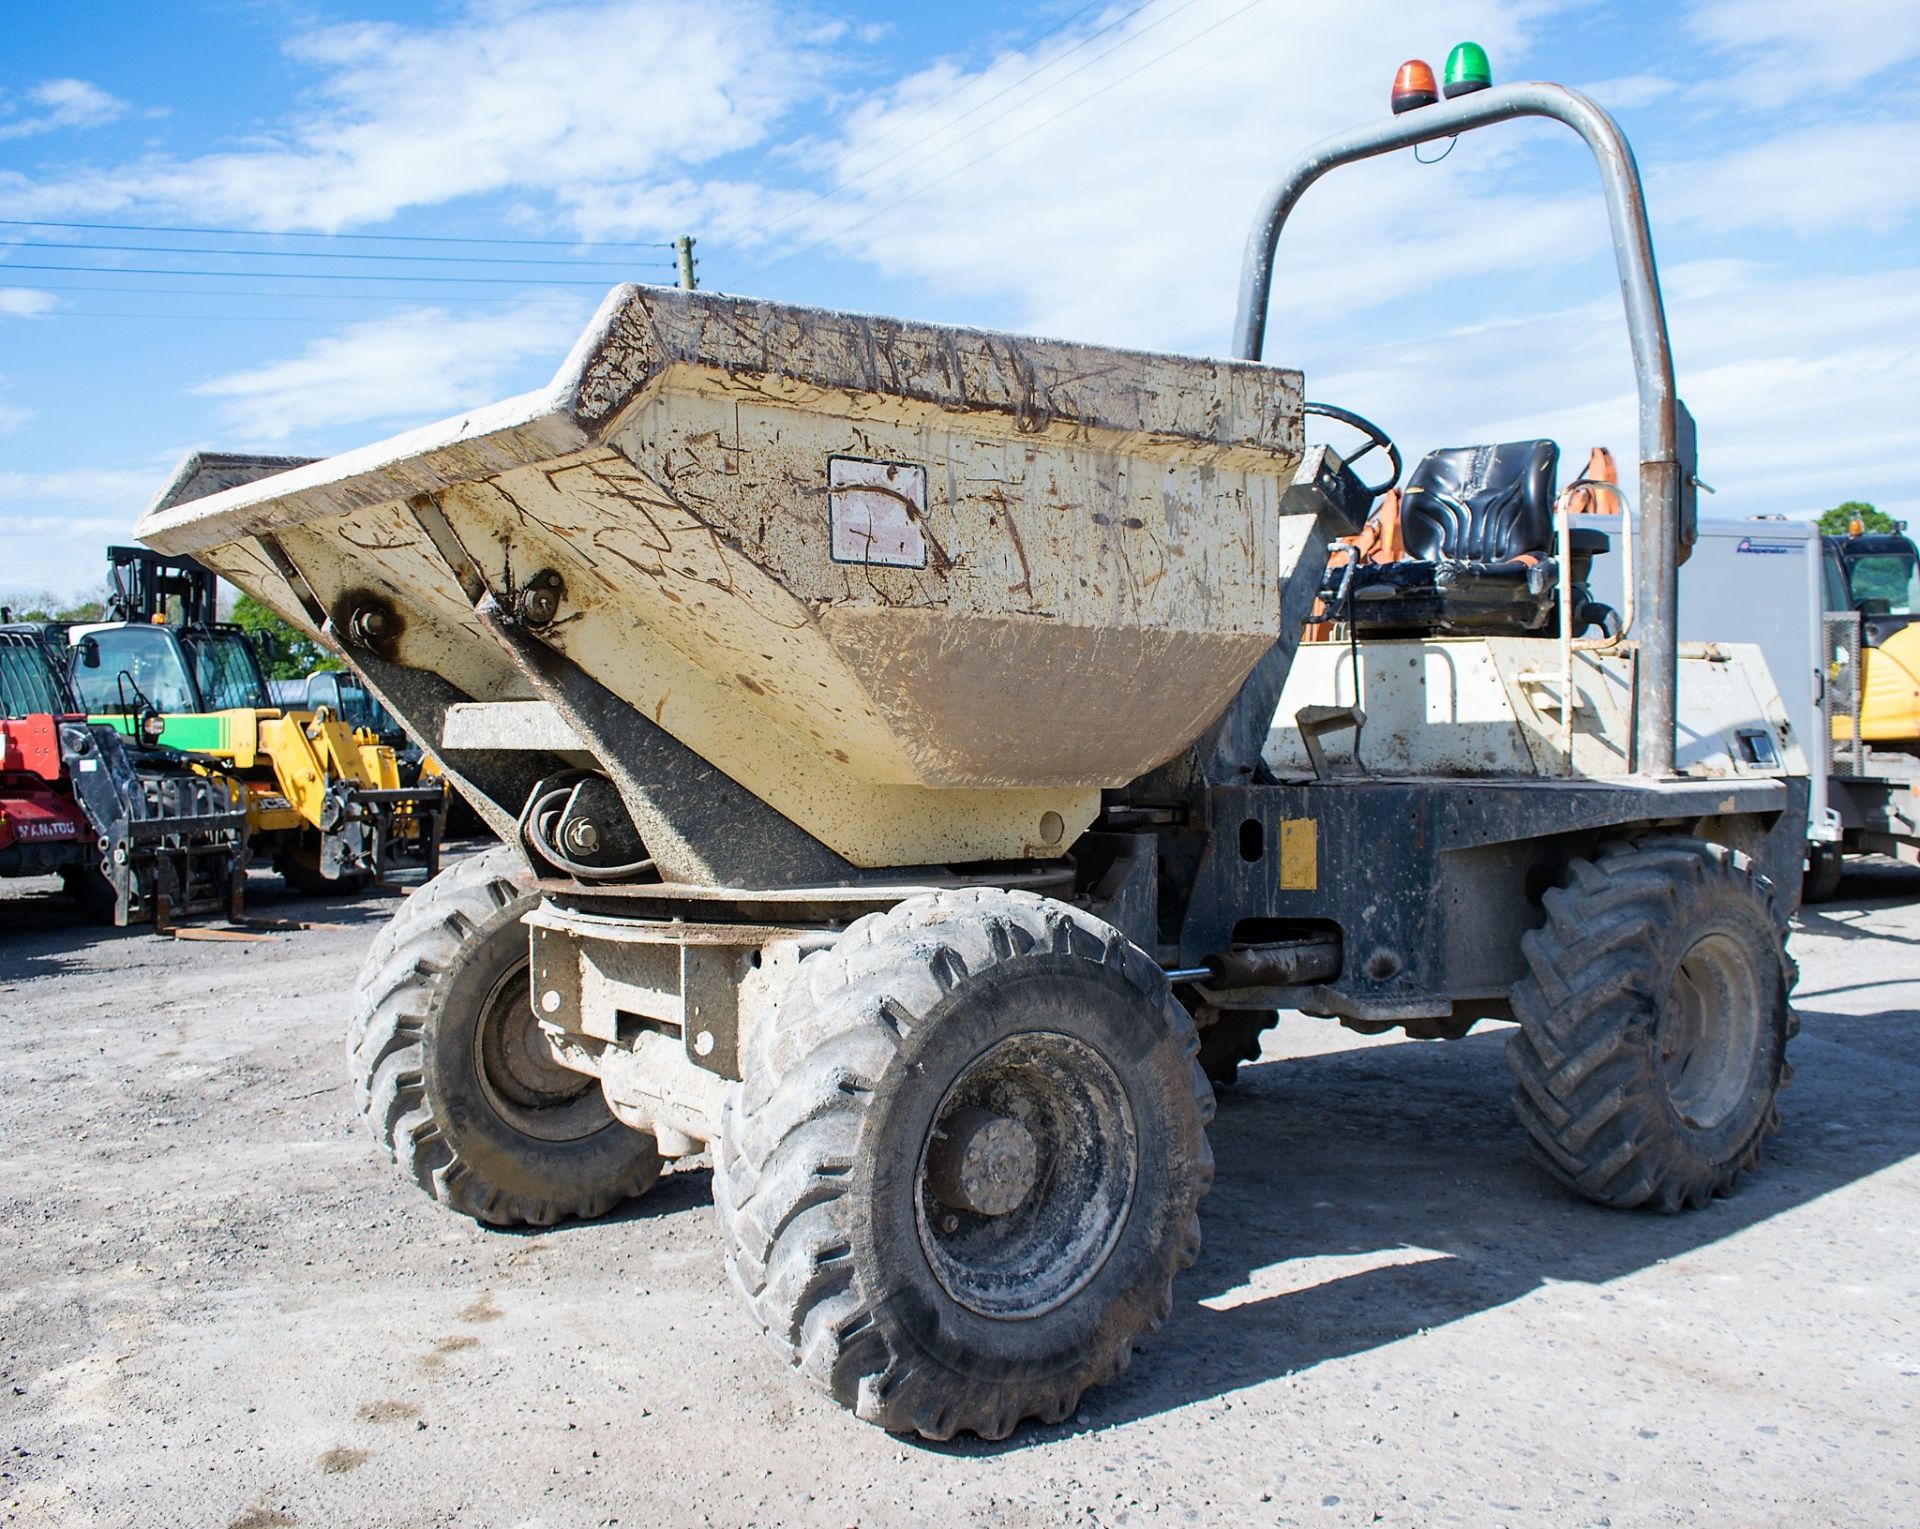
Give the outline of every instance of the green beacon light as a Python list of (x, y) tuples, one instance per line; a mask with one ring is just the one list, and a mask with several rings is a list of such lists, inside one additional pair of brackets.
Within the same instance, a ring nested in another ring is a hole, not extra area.
[(1458, 44), (1451, 50), (1445, 65), (1443, 91), (1445, 96), (1450, 99), (1489, 88), (1492, 83), (1490, 65), (1484, 49), (1476, 42), (1466, 41)]

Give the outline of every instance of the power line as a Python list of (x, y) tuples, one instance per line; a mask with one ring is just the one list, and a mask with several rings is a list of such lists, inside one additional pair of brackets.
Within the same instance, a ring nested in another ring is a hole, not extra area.
[[(934, 130), (945, 131), (1046, 71), (1148, 8), (1156, 0), (1143, 0), (1137, 5), (987, 99)], [(819, 204), (842, 194), (874, 173), (925, 142), (928, 135), (923, 135), (894, 153), (830, 188), (816, 193), (808, 200), (765, 225), (759, 232), (771, 233)], [(919, 109), (889, 129), (886, 136), (892, 136), (964, 92), (978, 81), (970, 79)], [(1070, 14), (1054, 27), (1034, 38), (1026, 45), (1031, 48), (1061, 30), (1102, 0), (1092, 0)]]
[(364, 322), (385, 317), (381, 315), (340, 315), (326, 316), (258, 315), (221, 313), (207, 314), (96, 310), (63, 310), (60, 318), (159, 321), (174, 321), (194, 324), (205, 323), (235, 323), (251, 325), (299, 325), (323, 327), (358, 321)]
[(102, 267), (9, 262), (0, 262), (0, 271), (50, 271), (165, 276), (229, 278), (238, 273), (292, 281), (383, 282), (489, 284), (519, 286), (561, 286), (603, 288), (609, 284), (607, 279), (596, 280), (534, 277), (438, 276), (406, 274), (309, 272), (291, 273), (281, 278), (272, 278), (269, 273), (239, 273), (229, 270), (207, 270), (182, 268)]
[(163, 225), (140, 225), (24, 219), (0, 219), (0, 227), (55, 228), (90, 231), (161, 233), (231, 237), (330, 239), (343, 240), (581, 248), (674, 248), (671, 241), (578, 240), (468, 236), (350, 233)]
[[(411, 304), (422, 300), (421, 296), (350, 292), (306, 292), (260, 289), (168, 288), (151, 285), (75, 284), (37, 281), (31, 290), (82, 293), (111, 293), (116, 295), (173, 296), (194, 299), (209, 297), (233, 297), (306, 302)], [(434, 303), (491, 303), (497, 301), (496, 295), (442, 293), (431, 295)], [(38, 316), (50, 317), (76, 316), (76, 310), (61, 309)], [(304, 278), (296, 275), (280, 279), (297, 281)], [(0, 273), (7, 268), (0, 263)], [(235, 275), (252, 273), (221, 273)], [(113, 274), (104, 270), (98, 274)]]
[[(1251, 0), (1212, 24), (1083, 97), (943, 175), (916, 186), (912, 191), (840, 228), (814, 238), (760, 268), (762, 276), (828, 243), (839, 239), (972, 168), (1084, 106), (1100, 96), (1164, 61), (1264, 2), (1260, 0)], [(1098, 58), (1081, 67), (1090, 67)]]
[(0, 239), (0, 248), (52, 249), (103, 252), (124, 252), (226, 256), (244, 259), (282, 259), (356, 261), (402, 261), (420, 263), (540, 266), (572, 268), (630, 264), (619, 257), (583, 260), (565, 260), (537, 257), (515, 257), (325, 251), (282, 251), (206, 248), (185, 248), (139, 244), (111, 244), (74, 241), (19, 240)]

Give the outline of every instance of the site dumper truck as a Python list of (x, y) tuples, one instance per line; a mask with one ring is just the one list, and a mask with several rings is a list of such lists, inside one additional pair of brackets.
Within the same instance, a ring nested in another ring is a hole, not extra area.
[[(505, 840), (410, 898), (368, 953), (348, 1045), (363, 1111), (402, 1167), (436, 1200), (495, 1225), (595, 1215), (651, 1187), (664, 1162), (708, 1148), (730, 1275), (786, 1361), (867, 1420), (935, 1438), (1066, 1417), (1171, 1311), (1174, 1274), (1195, 1257), (1210, 1160), (1209, 1035), (1241, 1041), (1282, 1007), (1427, 1036), (1510, 1017), (1518, 1115), (1545, 1170), (1601, 1204), (1679, 1209), (1728, 1191), (1773, 1128), (1790, 1027), (1787, 937), (1805, 816), (1805, 764), (1768, 718), (1777, 698), (1753, 650), (1733, 648), (1719, 671), (1719, 719), (1676, 755), (1674, 586), (1694, 504), (1691, 428), (1676, 395), (1638, 179), (1625, 140), (1591, 101), (1552, 85), (1509, 85), (1322, 143), (1281, 182), (1253, 231), (1233, 361), (1153, 355), (634, 285), (614, 290), (548, 389), (143, 519), (140, 537), (195, 557), (336, 646)], [(1337, 535), (1359, 529), (1376, 493), (1334, 449), (1308, 443), (1300, 373), (1258, 361), (1277, 235), (1298, 194), (1335, 165), (1524, 114), (1567, 123), (1595, 149), (1615, 235), (1643, 406), (1633, 605), (1599, 638), (1561, 622), (1571, 529), (1551, 523), (1551, 442), (1471, 449), (1416, 468), (1451, 522), (1404, 588), (1441, 623), (1299, 649)], [(1753, 726), (1780, 742), (1764, 765), (1739, 746)]]

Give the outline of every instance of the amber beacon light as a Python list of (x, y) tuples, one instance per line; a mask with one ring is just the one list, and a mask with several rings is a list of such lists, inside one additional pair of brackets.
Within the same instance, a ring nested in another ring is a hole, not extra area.
[(1397, 115), (1407, 111), (1434, 104), (1440, 97), (1432, 68), (1424, 60), (1414, 59), (1402, 64), (1396, 74), (1391, 95), (1392, 112)]

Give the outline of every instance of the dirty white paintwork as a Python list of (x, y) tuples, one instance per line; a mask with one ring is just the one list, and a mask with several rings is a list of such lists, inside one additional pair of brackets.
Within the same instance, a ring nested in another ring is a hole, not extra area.
[[(1359, 759), (1369, 773), (1394, 776), (1565, 777), (1568, 773), (1560, 728), (1561, 654), (1552, 639), (1458, 638), (1369, 640), (1359, 644), (1361, 708), (1366, 718)], [(1688, 644), (1681, 648), (1678, 676), (1681, 727), (1676, 760), (1684, 775), (1718, 777), (1806, 774), (1805, 758), (1759, 648), (1745, 644)], [(1632, 772), (1631, 670), (1628, 655), (1576, 654), (1574, 773), (1587, 778), (1623, 777)], [(1355, 704), (1353, 656), (1348, 643), (1304, 643), (1287, 679), (1265, 751), (1267, 765), (1281, 776), (1308, 776), (1313, 769), (1293, 720), (1303, 706)], [(1745, 759), (1738, 737), (1742, 731), (1764, 731), (1776, 760), (1771, 764)], [(1331, 764), (1352, 768), (1351, 734), (1341, 731), (1324, 741)]]
[[(240, 488), (149, 511), (136, 534), (163, 551), (194, 553), (288, 618), (305, 624), (300, 604), (252, 538), (270, 530), (328, 609), (358, 589), (385, 595), (406, 618), (396, 661), (441, 674), (478, 701), (528, 699), (528, 690), (472, 617), (468, 600), (405, 504), (430, 493), (496, 595), (549, 568), (566, 582), (558, 620), (541, 634), (617, 695), (858, 865), (1060, 854), (1095, 815), (1100, 787), (1122, 785), (1186, 747), (1227, 703), (1277, 633), (1279, 590), (1306, 546), (1310, 517), (1279, 512), (1301, 449), (1299, 375), (1282, 369), (1111, 351), (631, 286), (615, 291), (549, 390)], [(869, 559), (837, 557), (864, 516)]]

